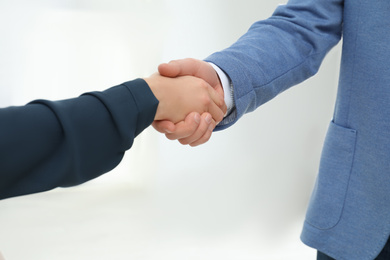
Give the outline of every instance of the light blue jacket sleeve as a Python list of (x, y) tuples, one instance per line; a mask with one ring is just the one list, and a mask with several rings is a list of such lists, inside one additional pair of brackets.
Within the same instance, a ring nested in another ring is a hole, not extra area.
[(218, 126), (217, 131), (232, 126), (243, 114), (252, 111), (288, 88), (301, 82), (315, 74), (328, 51), (339, 42), (342, 32), (343, 0), (291, 0), (285, 5), (279, 6), (271, 17), (265, 20), (254, 23), (246, 34), (245, 34), (229, 48), (211, 55), (205, 60), (215, 64), (223, 70), (231, 80), (234, 90), (234, 96), (235, 108), (229, 116)]

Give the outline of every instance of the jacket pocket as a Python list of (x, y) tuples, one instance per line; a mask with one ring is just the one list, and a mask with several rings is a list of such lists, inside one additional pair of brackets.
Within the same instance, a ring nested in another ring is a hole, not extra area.
[(313, 192), (309, 203), (309, 207), (306, 216), (306, 222), (319, 229), (330, 229), (336, 225), (341, 217), (348, 188), (355, 150), (356, 136), (356, 130), (343, 127), (331, 122), (326, 136), (324, 146), (322, 152), (319, 172)]

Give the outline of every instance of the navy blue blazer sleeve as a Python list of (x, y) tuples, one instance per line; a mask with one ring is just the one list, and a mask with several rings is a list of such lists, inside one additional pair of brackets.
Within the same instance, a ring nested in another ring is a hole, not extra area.
[(83, 183), (111, 170), (119, 164), (126, 150), (130, 149), (134, 138), (153, 122), (158, 102), (146, 82), (140, 78), (108, 89), (102, 92), (93, 92), (84, 94), (77, 98), (58, 101), (37, 100), (21, 107), (11, 107), (0, 109), (0, 199), (44, 191), (59, 187), (73, 186)]
[(316, 73), (324, 57), (331, 48), (341, 40), (342, 30), (344, 0), (289, 0), (287, 4), (278, 7), (270, 18), (254, 23), (248, 31), (236, 42), (228, 48), (210, 56), (205, 60), (215, 64), (223, 70), (231, 80), (234, 88), (234, 95), (235, 109), (228, 118), (218, 125), (217, 129), (223, 129), (233, 124), (244, 114), (252, 111), (288, 88), (305, 80)]

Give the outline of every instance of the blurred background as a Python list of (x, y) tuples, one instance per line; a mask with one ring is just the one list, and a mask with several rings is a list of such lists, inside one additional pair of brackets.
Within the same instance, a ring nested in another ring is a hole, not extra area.
[[(121, 164), (113, 171), (97, 179), (80, 186), (0, 201), (0, 249), (6, 260), (119, 259), (161, 260), (192, 259), (256, 260), (315, 259), (316, 251), (303, 245), (299, 238), (307, 204), (313, 187), (318, 167), (322, 144), (328, 124), (331, 119), (335, 98), (340, 56), (340, 44), (327, 55), (318, 74), (304, 83), (285, 92), (253, 113), (248, 114), (231, 128), (215, 133), (207, 144), (193, 149), (168, 140), (151, 127), (139, 136)], [(238, 1), (208, 0), (189, 1), (185, 0), (0, 0), (0, 106), (21, 105), (38, 98), (55, 100), (74, 97), (88, 91), (101, 90), (135, 78), (148, 76), (156, 71), (158, 64), (173, 59), (189, 57), (203, 59), (212, 53), (227, 47), (245, 33), (253, 22), (269, 17), (278, 4), (283, 4), (284, 0), (242, 0)]]

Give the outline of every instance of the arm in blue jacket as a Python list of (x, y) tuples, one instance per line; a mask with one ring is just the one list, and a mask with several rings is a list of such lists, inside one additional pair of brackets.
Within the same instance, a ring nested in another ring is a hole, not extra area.
[(145, 81), (140, 78), (109, 89), (102, 92), (95, 92), (87, 93), (77, 98), (54, 102), (42, 100), (38, 100), (30, 103), (25, 106), (4, 108), (0, 110), (0, 199), (49, 190), (60, 186), (65, 187), (79, 184), (85, 182), (111, 170), (118, 165), (124, 154), (132, 145), (134, 138), (152, 123), (158, 105), (158, 101)]
[(234, 99), (236, 108), (231, 115), (217, 127), (223, 129), (233, 124), (245, 113), (252, 111), (286, 89), (303, 81), (316, 73), (327, 52), (340, 40), (342, 32), (343, 8), (343, 0), (291, 0), (285, 5), (279, 6), (271, 17), (265, 20), (257, 22), (235, 43), (230, 47), (220, 52), (215, 53), (207, 58), (207, 61), (214, 63), (224, 71), (231, 80), (234, 88)]

